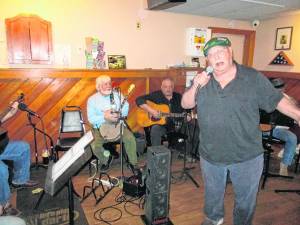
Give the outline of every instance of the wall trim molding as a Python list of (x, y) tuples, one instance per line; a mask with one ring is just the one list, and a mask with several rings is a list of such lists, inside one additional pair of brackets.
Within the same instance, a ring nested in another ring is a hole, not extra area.
[(287, 78), (300, 80), (300, 72), (290, 72), (274, 71), (259, 71), (262, 72), (265, 76), (270, 77), (276, 77)]

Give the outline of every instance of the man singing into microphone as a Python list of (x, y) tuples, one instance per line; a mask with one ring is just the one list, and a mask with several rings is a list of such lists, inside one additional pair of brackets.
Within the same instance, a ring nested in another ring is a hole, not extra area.
[[(92, 144), (93, 153), (99, 160), (101, 166), (101, 170), (104, 171), (108, 169), (109, 165), (112, 160), (112, 157), (109, 151), (104, 149), (103, 144), (110, 142), (104, 138), (99, 131), (100, 127), (105, 123), (117, 123), (120, 117), (120, 101), (118, 93), (112, 90), (111, 79), (109, 76), (103, 75), (96, 79), (96, 87), (97, 93), (89, 97), (87, 104), (87, 111), (88, 121), (92, 124), (95, 141)], [(134, 136), (126, 126), (123, 131), (123, 141), (126, 152), (127, 153), (131, 169), (134, 170), (137, 164), (136, 141)], [(127, 101), (122, 101), (123, 105), (121, 111), (122, 116), (127, 117), (129, 109), (129, 105)]]
[[(278, 90), (275, 89), (268, 79), (256, 70), (236, 63), (233, 59), (233, 54), (230, 40), (225, 37), (214, 37), (204, 45), (204, 53), (209, 65), (213, 67), (213, 76), (208, 76), (206, 72), (199, 73), (194, 79), (193, 86), (184, 93), (181, 104), (185, 108), (191, 108), (197, 105), (198, 121), (200, 129), (200, 144), (199, 148), (201, 168), (205, 189), (205, 198), (204, 211), (206, 218), (202, 225), (219, 225), (223, 223), (224, 213), (224, 198), (227, 174), (229, 173), (235, 195), (233, 215), (233, 225), (251, 225), (256, 205), (256, 199), (259, 183), (263, 168), (262, 134), (259, 125), (259, 108), (269, 112), (276, 109), (297, 121), (300, 125), (300, 110)], [(232, 224), (229, 220), (226, 224)]]
[[(10, 195), (11, 197), (10, 188), (8, 182), (9, 175), (8, 170), (8, 166), (2, 161), (7, 160), (13, 161), (13, 173), (12, 186), (18, 188), (26, 188), (37, 186), (38, 183), (33, 181), (29, 180), (30, 174), (30, 147), (27, 142), (21, 141), (10, 141), (4, 130), (0, 128), (0, 192), (0, 216), (5, 215), (17, 215), (21, 212), (16, 209), (14, 209), (10, 203)], [(18, 109), (18, 102), (15, 102), (11, 105), (9, 113), (0, 113), (0, 125), (5, 122), (10, 118), (15, 115)], [(3, 220), (0, 221), (4, 222)]]

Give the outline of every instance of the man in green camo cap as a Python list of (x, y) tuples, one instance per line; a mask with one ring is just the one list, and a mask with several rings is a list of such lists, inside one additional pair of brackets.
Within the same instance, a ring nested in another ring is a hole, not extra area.
[(206, 57), (207, 57), (209, 49), (210, 49), (215, 46), (221, 46), (230, 47), (231, 45), (231, 43), (229, 39), (225, 37), (215, 37), (211, 39), (210, 39), (205, 45), (203, 50), (205, 58)]
[(204, 51), (208, 67), (193, 78), (193, 83), (182, 96), (181, 103), (182, 107), (186, 109), (197, 107), (198, 118), (197, 122), (200, 128), (199, 143), (200, 165), (204, 186), (204, 210), (205, 218), (201, 225), (223, 225), (225, 216), (224, 205), (224, 197), (227, 175), (230, 176), (234, 193), (233, 221), (225, 221), (226, 224), (243, 225), (252, 225), (256, 203), (256, 199), (264, 162), (261, 134), (259, 127), (259, 108), (271, 113), (275, 109), (297, 121), (300, 126), (300, 109), (279, 91), (275, 89), (268, 79), (257, 70), (237, 63), (234, 59), (230, 41), (224, 37), (214, 37), (205, 44)]

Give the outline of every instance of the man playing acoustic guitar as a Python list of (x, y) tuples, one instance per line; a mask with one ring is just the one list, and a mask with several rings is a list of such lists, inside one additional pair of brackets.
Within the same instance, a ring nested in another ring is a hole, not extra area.
[[(110, 152), (104, 149), (103, 144), (118, 140), (119, 136), (117, 135), (115, 139), (109, 137), (106, 132), (111, 132), (112, 130), (116, 130), (117, 134), (119, 134), (120, 129), (117, 127), (119, 126), (118, 121), (120, 116), (119, 111), (121, 110), (123, 116), (127, 116), (129, 109), (129, 105), (122, 95), (123, 108), (122, 106), (120, 110), (120, 101), (118, 93), (112, 89), (111, 78), (105, 75), (102, 75), (96, 79), (96, 87), (97, 93), (89, 97), (87, 104), (87, 111), (88, 121), (92, 124), (95, 141), (92, 144), (92, 149), (94, 154), (98, 159), (100, 163), (102, 172), (103, 171), (107, 170), (112, 159)], [(137, 164), (136, 141), (134, 136), (130, 130), (125, 127), (123, 131), (123, 141), (126, 152), (127, 153), (131, 169), (134, 170)], [(105, 125), (106, 129), (100, 129)]]
[[(29, 144), (23, 141), (10, 141), (5, 130), (0, 127), (0, 190), (0, 216), (5, 215), (16, 215), (20, 214), (20, 210), (14, 209), (10, 203), (10, 197), (11, 193), (8, 181), (9, 176), (8, 167), (3, 161), (6, 160), (13, 161), (13, 171), (12, 186), (18, 188), (34, 187), (39, 183), (29, 180), (30, 174), (30, 158), (31, 160), (30, 152), (30, 148)], [(4, 112), (0, 113), (0, 125), (16, 114), (18, 107), (18, 102), (16, 101)]]
[[(161, 145), (162, 136), (175, 131), (175, 127), (178, 123), (182, 123), (186, 113), (181, 106), (181, 94), (174, 92), (174, 82), (171, 78), (167, 77), (162, 80), (161, 86), (161, 90), (155, 91), (147, 95), (144, 95), (137, 98), (136, 101), (137, 106), (141, 108), (146, 114), (145, 118), (138, 118), (138, 122), (140, 126), (146, 127), (151, 126), (150, 134), (151, 140), (151, 145), (154, 146)], [(165, 112), (166, 109), (169, 112)], [(147, 118), (149, 114), (149, 119)], [(187, 118), (190, 120), (190, 117)]]

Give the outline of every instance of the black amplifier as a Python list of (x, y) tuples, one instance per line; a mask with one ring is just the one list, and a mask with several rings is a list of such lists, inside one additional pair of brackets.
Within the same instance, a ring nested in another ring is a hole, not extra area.
[(125, 177), (123, 183), (123, 192), (127, 195), (134, 197), (141, 197), (141, 196), (145, 195), (146, 188), (146, 184), (145, 183), (142, 179), (143, 179), (141, 175), (140, 176), (134, 175), (130, 177)]

